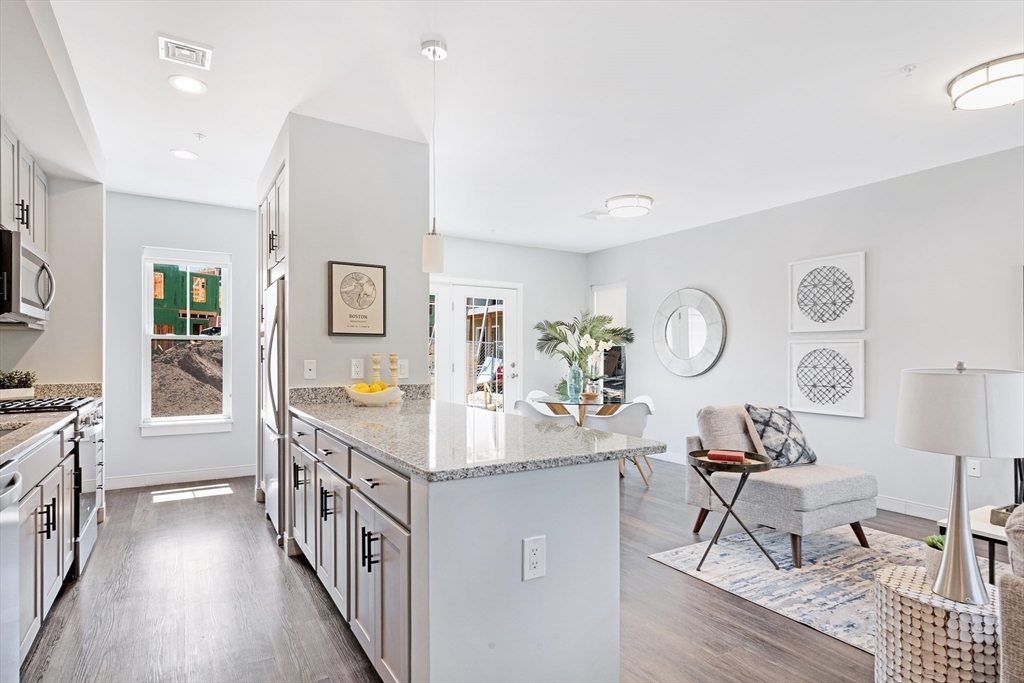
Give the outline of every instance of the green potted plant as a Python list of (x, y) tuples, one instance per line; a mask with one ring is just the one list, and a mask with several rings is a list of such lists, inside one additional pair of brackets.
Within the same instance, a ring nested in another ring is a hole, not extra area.
[(925, 551), (926, 555), (925, 560), (926, 575), (929, 582), (934, 582), (941, 562), (942, 554), (944, 547), (945, 536), (941, 535), (930, 535), (923, 539), (926, 546)]
[(631, 328), (613, 326), (613, 318), (607, 315), (595, 315), (588, 310), (582, 312), (570, 322), (544, 320), (536, 324), (534, 329), (541, 333), (536, 343), (537, 350), (551, 357), (561, 357), (568, 364), (568, 376), (557, 384), (556, 391), (559, 396), (570, 396), (578, 398), (582, 386), (603, 378), (599, 364), (603, 353), (613, 347), (633, 343), (634, 334)]
[(13, 399), (34, 398), (34, 385), (36, 378), (36, 373), (27, 371), (15, 371), (6, 372), (0, 371), (0, 399)]

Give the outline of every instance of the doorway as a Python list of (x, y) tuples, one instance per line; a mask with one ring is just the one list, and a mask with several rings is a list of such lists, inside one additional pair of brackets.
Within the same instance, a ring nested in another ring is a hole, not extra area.
[(515, 401), (521, 397), (522, 337), (520, 304), (522, 287), (518, 284), (431, 278), (429, 303), (431, 319), (429, 352), (432, 360), (430, 378), (433, 396), (437, 399), (493, 411), (511, 411)]

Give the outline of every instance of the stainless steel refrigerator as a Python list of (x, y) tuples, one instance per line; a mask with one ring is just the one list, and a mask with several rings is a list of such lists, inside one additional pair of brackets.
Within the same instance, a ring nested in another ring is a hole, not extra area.
[(278, 534), (279, 543), (283, 541), (284, 512), (283, 475), (285, 468), (287, 425), (287, 401), (285, 337), (285, 280), (281, 278), (276, 280), (264, 291), (261, 323), (263, 341), (262, 345), (261, 382), (262, 387), (261, 408), (261, 429), (260, 468), (264, 489), (264, 502), (267, 515)]

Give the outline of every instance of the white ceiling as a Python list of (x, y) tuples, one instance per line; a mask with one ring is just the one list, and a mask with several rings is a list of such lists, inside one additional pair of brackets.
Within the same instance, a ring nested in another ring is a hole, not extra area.
[[(438, 65), (437, 200), (439, 230), (447, 234), (586, 252), (691, 227), (1022, 145), (1024, 141), (1024, 106), (979, 112), (951, 111), (944, 86), (957, 73), (989, 59), (1024, 51), (1024, 3), (1018, 2), (546, 2), (116, 1), (56, 0), (52, 3), (107, 159), (106, 182), (114, 190), (234, 206), (254, 207), (257, 177), (288, 111), (419, 141), (430, 138), (430, 63), (419, 54), (419, 40), (436, 32), (446, 37), (451, 55)], [(158, 32), (215, 47), (209, 73), (157, 59)], [(578, 218), (615, 194), (650, 193), (656, 204), (647, 218), (592, 221)], [(176, 72), (201, 78), (210, 86), (207, 94), (192, 97), (171, 89), (165, 79)], [(194, 148), (202, 157), (193, 163), (173, 159), (169, 148)], [(920, 66), (908, 79), (897, 71), (910, 62)], [(193, 132), (209, 136), (197, 144)]]

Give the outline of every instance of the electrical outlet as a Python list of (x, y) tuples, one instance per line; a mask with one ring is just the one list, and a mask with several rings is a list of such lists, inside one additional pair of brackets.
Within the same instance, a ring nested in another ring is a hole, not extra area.
[(363, 359), (351, 359), (351, 372), (350, 374), (352, 379), (364, 379), (364, 368)]
[(305, 360), (303, 368), (303, 379), (316, 379), (316, 360)]
[(544, 576), (546, 572), (546, 536), (536, 536), (523, 539), (523, 581), (534, 579)]
[(397, 367), (398, 377), (400, 379), (409, 379), (409, 363), (408, 359), (399, 359)]
[(981, 460), (968, 458), (967, 461), (967, 468), (968, 476), (975, 477), (981, 477)]

